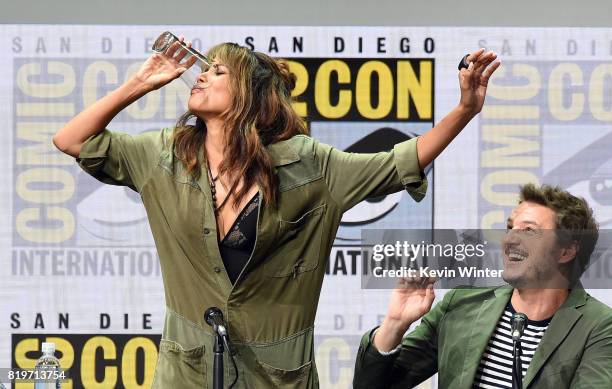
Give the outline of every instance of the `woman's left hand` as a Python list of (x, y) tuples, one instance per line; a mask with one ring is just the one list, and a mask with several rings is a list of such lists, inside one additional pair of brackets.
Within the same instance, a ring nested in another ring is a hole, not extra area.
[(459, 80), (461, 92), (460, 107), (473, 116), (480, 112), (484, 103), (489, 79), (494, 72), (500, 65), (501, 61), (493, 62), (497, 59), (497, 55), (491, 51), (487, 52), (482, 48), (475, 51), (468, 56), (469, 67), (460, 70), (459, 75)]

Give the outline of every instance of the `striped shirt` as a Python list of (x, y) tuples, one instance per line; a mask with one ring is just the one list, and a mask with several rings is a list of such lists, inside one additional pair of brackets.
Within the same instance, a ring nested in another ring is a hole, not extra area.
[[(473, 388), (512, 388), (512, 374), (513, 360), (512, 355), (513, 345), (511, 333), (511, 322), (515, 311), (509, 302), (493, 333), (483, 354), (474, 379)], [(521, 338), (522, 354), (521, 358), (522, 364), (522, 376), (524, 377), (535, 352), (552, 318), (540, 321), (527, 320), (524, 332)]]

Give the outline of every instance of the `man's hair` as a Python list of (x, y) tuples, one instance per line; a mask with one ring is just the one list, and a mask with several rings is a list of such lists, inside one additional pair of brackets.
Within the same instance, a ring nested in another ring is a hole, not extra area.
[[(599, 236), (598, 229), (598, 224), (593, 215), (593, 211), (584, 198), (575, 196), (571, 194), (567, 191), (557, 186), (543, 185), (539, 187), (531, 183), (525, 185), (520, 188), (520, 197), (519, 204), (523, 202), (530, 202), (539, 204), (547, 207), (555, 212), (556, 218), (555, 223), (558, 236), (561, 241), (571, 240), (578, 243), (578, 247), (576, 256), (578, 269), (578, 274), (573, 275), (580, 276), (589, 265), (590, 259), (596, 244)], [(560, 234), (569, 234), (563, 238)]]

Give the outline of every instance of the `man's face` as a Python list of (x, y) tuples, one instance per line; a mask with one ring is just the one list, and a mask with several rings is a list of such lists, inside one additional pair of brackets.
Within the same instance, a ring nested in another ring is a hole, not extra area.
[(530, 202), (523, 202), (514, 209), (508, 221), (508, 230), (502, 242), (502, 247), (504, 251), (504, 266), (503, 279), (516, 288), (537, 288), (550, 286), (549, 281), (558, 279), (559, 273), (559, 259), (561, 255), (561, 249), (557, 242), (555, 231), (556, 225), (555, 220), (556, 216), (554, 211), (542, 205)]

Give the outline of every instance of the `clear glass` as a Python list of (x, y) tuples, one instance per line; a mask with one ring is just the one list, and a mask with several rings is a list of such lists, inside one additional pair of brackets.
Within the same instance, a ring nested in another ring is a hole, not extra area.
[(181, 42), (180, 39), (169, 31), (165, 31), (156, 39), (153, 45), (152, 50), (156, 52), (163, 52), (175, 42), (179, 42), (180, 46), (188, 52), (182, 60), (185, 61), (192, 57), (196, 58), (195, 64), (182, 74), (180, 78), (184, 82), (190, 87), (194, 85), (200, 73), (206, 71), (211, 65), (209, 58), (192, 48), (187, 46), (186, 42)]

